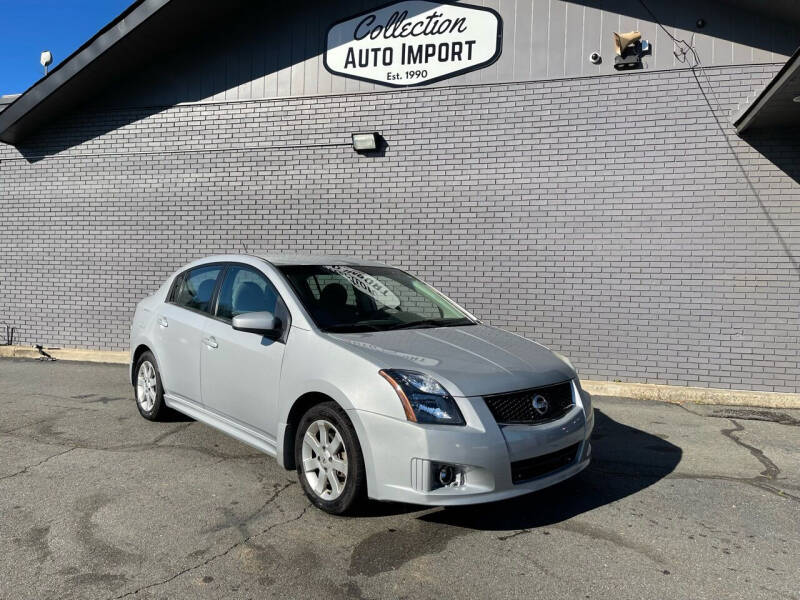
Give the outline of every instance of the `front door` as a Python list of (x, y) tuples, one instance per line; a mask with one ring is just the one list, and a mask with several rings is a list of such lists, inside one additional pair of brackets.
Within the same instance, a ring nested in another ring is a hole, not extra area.
[(227, 266), (217, 300), (214, 318), (209, 320), (204, 330), (201, 357), (203, 403), (206, 408), (243, 426), (253, 429), (274, 439), (276, 432), (278, 388), (285, 345), (282, 341), (273, 340), (257, 334), (233, 330), (231, 323), (233, 316), (247, 312), (270, 311), (288, 327), (288, 313), (282, 300), (268, 278), (254, 267), (235, 264)]

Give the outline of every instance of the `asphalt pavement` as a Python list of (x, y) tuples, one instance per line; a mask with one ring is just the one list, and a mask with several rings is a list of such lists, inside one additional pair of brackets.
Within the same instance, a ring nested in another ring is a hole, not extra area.
[(511, 501), (456, 510), (373, 503), (360, 518), (331, 517), (308, 505), (293, 473), (281, 469), (274, 460), (202, 424), (181, 417), (166, 423), (148, 423), (137, 414), (125, 366), (0, 359), (0, 599), (94, 598), (382, 598), (685, 598), (800, 599), (800, 411), (663, 403), (595, 397), (594, 463), (584, 473), (551, 489)]

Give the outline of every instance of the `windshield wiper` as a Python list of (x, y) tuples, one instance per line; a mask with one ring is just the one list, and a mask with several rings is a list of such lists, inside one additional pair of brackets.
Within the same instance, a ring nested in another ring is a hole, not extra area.
[(462, 319), (427, 319), (409, 322), (401, 323), (387, 327), (386, 330), (408, 329), (417, 328), (448, 327), (474, 324), (471, 320), (464, 318)]

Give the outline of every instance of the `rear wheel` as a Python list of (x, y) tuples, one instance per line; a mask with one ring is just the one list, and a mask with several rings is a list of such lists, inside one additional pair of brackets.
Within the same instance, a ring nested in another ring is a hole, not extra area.
[(328, 513), (341, 514), (355, 511), (366, 498), (366, 474), (361, 449), (353, 427), (344, 411), (334, 402), (326, 402), (311, 407), (301, 419), (295, 441), (295, 459), (299, 479), (304, 491), (313, 504)]
[(146, 419), (153, 421), (163, 420), (170, 413), (170, 409), (165, 405), (163, 397), (163, 389), (156, 361), (151, 352), (147, 351), (142, 354), (137, 361), (136, 366), (135, 392), (137, 407), (141, 415)]

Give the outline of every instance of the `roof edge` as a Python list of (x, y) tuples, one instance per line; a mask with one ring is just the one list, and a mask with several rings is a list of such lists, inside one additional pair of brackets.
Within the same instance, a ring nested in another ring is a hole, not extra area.
[(734, 118), (733, 123), (737, 133), (740, 135), (748, 129), (762, 108), (769, 100), (781, 87), (800, 67), (800, 46), (792, 55), (778, 72), (766, 85), (753, 100)]
[(48, 73), (7, 105), (0, 115), (0, 140), (13, 145), (17, 140), (13, 133), (9, 134), (9, 130), (42, 102), (64, 85), (73, 77), (104, 54), (108, 50), (166, 5), (171, 0), (135, 0), (128, 8), (101, 29)]

